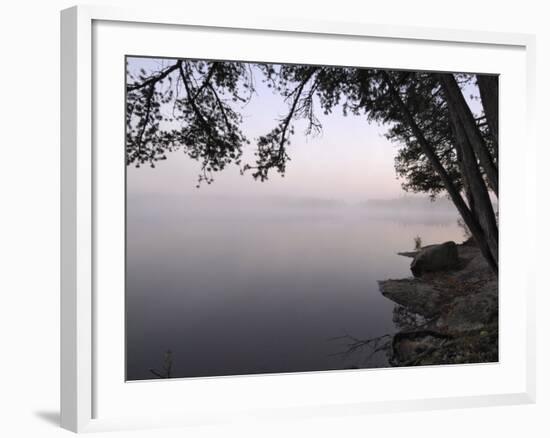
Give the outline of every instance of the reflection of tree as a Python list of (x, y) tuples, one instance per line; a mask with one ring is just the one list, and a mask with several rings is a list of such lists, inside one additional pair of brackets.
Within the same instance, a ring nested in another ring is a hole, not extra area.
[(172, 373), (172, 363), (173, 363), (171, 350), (167, 350), (164, 355), (164, 362), (162, 371), (158, 371), (155, 369), (151, 368), (149, 371), (154, 375), (159, 378), (170, 378)]
[(378, 352), (387, 352), (391, 345), (391, 335), (387, 334), (367, 339), (360, 339), (346, 333), (345, 335), (331, 338), (328, 341), (345, 341), (344, 346), (343, 344), (344, 350), (331, 354), (331, 356), (336, 356), (347, 359), (354, 355), (364, 353), (364, 357), (360, 358), (359, 363), (365, 366)]
[[(448, 194), (480, 248), (490, 267), (496, 272), (498, 268), (498, 227), (489, 191), (498, 197), (498, 82), (497, 76), (401, 71), (346, 67), (260, 64), (177, 59), (160, 71), (130, 75), (127, 86), (127, 163), (139, 166), (145, 163), (155, 166), (156, 161), (166, 159), (166, 152), (181, 149), (202, 166), (198, 181), (212, 182), (214, 173), (233, 163), (239, 165), (242, 172), (251, 171), (254, 178), (265, 181), (273, 170), (284, 175), (289, 158), (288, 147), (294, 130), (292, 122), (300, 118), (306, 121), (306, 133), (317, 133), (322, 128), (315, 111), (317, 107), (327, 115), (336, 108), (388, 126), (387, 137), (402, 146), (396, 157), (396, 171), (404, 180), (403, 189), (434, 195), (441, 192)], [(241, 164), (243, 145), (250, 143), (240, 128), (242, 117), (236, 105), (246, 103), (256, 91), (252, 69), (256, 69), (266, 83), (288, 103), (288, 111), (275, 122), (273, 129), (255, 140), (256, 146), (254, 162)], [(474, 114), (462, 93), (465, 86), (477, 87), (483, 108), (483, 114)]]

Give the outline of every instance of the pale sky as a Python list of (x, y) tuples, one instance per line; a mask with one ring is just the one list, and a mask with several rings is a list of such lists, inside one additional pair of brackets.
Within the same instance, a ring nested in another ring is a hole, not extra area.
[[(190, 159), (181, 150), (167, 154), (167, 160), (158, 162), (155, 168), (127, 166), (128, 193), (152, 193), (175, 194), (185, 196), (193, 195), (223, 197), (283, 197), (331, 199), (354, 203), (372, 199), (396, 198), (404, 195), (394, 170), (394, 159), (398, 146), (383, 137), (386, 128), (368, 122), (365, 116), (343, 115), (339, 108), (335, 108), (332, 114), (324, 115), (319, 107), (316, 114), (323, 126), (322, 135), (307, 138), (304, 133), (305, 125), (303, 121), (294, 122), (295, 132), (287, 152), (292, 159), (287, 164), (285, 178), (272, 171), (267, 182), (253, 181), (251, 174), (240, 175), (238, 166), (231, 166), (214, 175), (215, 181), (210, 185), (203, 184), (200, 189), (195, 188), (200, 168), (198, 163)], [(243, 162), (252, 161), (256, 137), (268, 133), (276, 124), (276, 120), (287, 113), (287, 105), (280, 96), (276, 95), (261, 82), (260, 74), (256, 74), (256, 96), (240, 111), (243, 115), (243, 131), (251, 141), (250, 145), (245, 146)], [(145, 70), (157, 70), (174, 62), (174, 60), (128, 58), (130, 71)]]

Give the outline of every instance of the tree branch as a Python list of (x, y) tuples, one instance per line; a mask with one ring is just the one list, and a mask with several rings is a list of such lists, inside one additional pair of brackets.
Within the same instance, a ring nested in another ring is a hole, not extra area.
[(182, 62), (180, 59), (175, 64), (167, 68), (159, 74), (148, 79), (141, 83), (127, 85), (126, 89), (128, 92), (135, 91), (148, 86), (155, 84), (163, 79), (169, 75), (169, 74), (178, 69)]

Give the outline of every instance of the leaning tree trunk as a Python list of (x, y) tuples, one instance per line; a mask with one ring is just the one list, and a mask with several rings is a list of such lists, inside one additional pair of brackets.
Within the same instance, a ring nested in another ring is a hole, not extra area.
[(392, 79), (387, 72), (382, 71), (381, 74), (388, 87), (392, 99), (399, 109), (405, 121), (409, 126), (417, 140), (422, 150), (440, 177), (448, 193), (467, 226), (478, 243), (481, 251), (488, 263), (490, 267), (494, 272), (498, 272), (498, 259), (494, 258), (482, 228), (479, 222), (475, 216), (469, 209), (460, 193), (448, 173), (435, 153), (433, 148), (424, 135), (405, 104), (402, 100), (394, 84)]
[(443, 73), (437, 75), (447, 97), (448, 108), (453, 108), (475, 153), (476, 156), (484, 170), (491, 188), (498, 198), (498, 170), (494, 159), (491, 155), (484, 139), (476, 124), (474, 117), (452, 73)]
[(477, 74), (479, 75), (476, 76), (482, 104), (491, 136), (495, 144), (495, 159), (498, 160), (498, 136), (499, 128), (498, 123), (499, 119), (498, 115), (499, 89), (499, 81), (498, 76)]
[[(457, 162), (460, 170), (462, 183), (464, 192), (466, 197), (467, 204), (474, 217), (478, 220), (476, 213), (475, 200), (468, 180), (465, 176), (466, 173), (461, 149), (456, 147), (455, 149), (457, 156)], [(457, 134), (455, 129), (451, 123), (451, 127), (453, 138), (457, 139)]]
[(459, 120), (457, 115), (453, 108), (449, 108), (449, 116), (455, 137), (455, 148), (459, 151), (462, 160), (461, 167), (461, 172), (467, 183), (467, 190), (470, 191), (473, 199), (473, 207), (483, 233), (483, 237), (479, 236), (474, 236), (479, 246), (486, 245), (494, 262), (498, 267), (498, 229), (494, 212), (486, 185), (480, 172), (476, 158), (463, 127)]

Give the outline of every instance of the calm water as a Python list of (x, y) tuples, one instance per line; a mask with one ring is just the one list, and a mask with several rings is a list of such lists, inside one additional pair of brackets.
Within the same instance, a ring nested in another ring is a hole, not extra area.
[(233, 200), (150, 195), (128, 196), (127, 213), (127, 376), (128, 380), (156, 378), (149, 369), (162, 370), (166, 350), (172, 351), (172, 377), (186, 377), (327, 370), (355, 367), (377, 367), (387, 365), (385, 354), (381, 352), (366, 360), (368, 349), (346, 357), (334, 354), (345, 350), (345, 342), (331, 339), (346, 334), (363, 339), (396, 332), (391, 316), (395, 305), (380, 294), (377, 280), (410, 276), (410, 259), (396, 255), (398, 251), (412, 249), (414, 236), (420, 235), (424, 244), (463, 239), (454, 212), (425, 212), (312, 201), (280, 200), (256, 202)]

